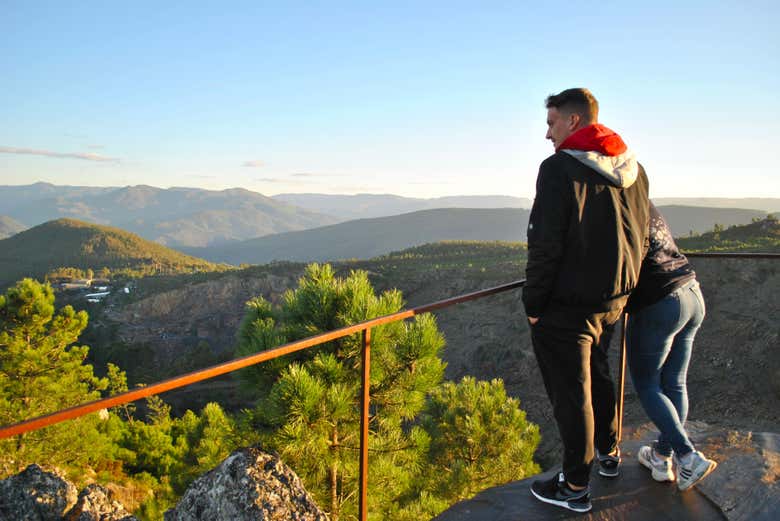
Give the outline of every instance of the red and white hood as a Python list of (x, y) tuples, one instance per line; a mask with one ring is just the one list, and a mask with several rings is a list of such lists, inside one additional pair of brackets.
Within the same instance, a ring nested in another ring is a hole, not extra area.
[(609, 128), (599, 124), (594, 124), (579, 129), (565, 139), (558, 149), (560, 151), (570, 155), (597, 172), (608, 180), (614, 185), (623, 188), (630, 187), (637, 179), (639, 167), (634, 153), (628, 149), (620, 136)]

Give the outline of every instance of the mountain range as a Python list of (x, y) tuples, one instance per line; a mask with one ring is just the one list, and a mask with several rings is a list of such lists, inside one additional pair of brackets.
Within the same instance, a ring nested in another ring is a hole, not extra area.
[[(354, 220), (313, 229), (272, 235), (240, 242), (205, 248), (182, 248), (189, 254), (212, 261), (234, 264), (262, 264), (277, 260), (285, 260), (307, 262), (355, 258), (366, 259), (422, 244), (449, 240), (512, 241), (525, 241), (530, 210), (517, 208), (481, 209), (446, 208), (420, 211), (394, 216)], [(676, 236), (687, 236), (712, 229), (715, 224), (725, 226), (748, 223), (753, 219), (765, 217), (764, 211), (669, 206), (660, 208)]]
[[(404, 197), (388, 194), (331, 195), (327, 194), (304, 193), (300, 194), (280, 194), (271, 196), (275, 199), (314, 211), (331, 215), (341, 220), (389, 216), (421, 210), (440, 208), (521, 208), (530, 209), (533, 203), (533, 199), (501, 195), (473, 196), (456, 196), (425, 199)], [(780, 212), (780, 198), (677, 198), (655, 198), (654, 203), (658, 206), (682, 206), (757, 210), (769, 213)]]
[(261, 264), (277, 260), (308, 261), (318, 261), (355, 258), (365, 259), (422, 244), (450, 240), (480, 240), (523, 241), (530, 211), (523, 209), (473, 209), (449, 208), (418, 211), (395, 216), (354, 220), (309, 230), (272, 235), (211, 248), (188, 248), (183, 250), (193, 255), (238, 265), (242, 263)]
[(104, 188), (57, 186), (46, 183), (21, 186), (0, 186), (0, 215), (6, 215), (29, 227), (51, 220), (65, 217), (122, 228), (155, 242), (169, 246), (204, 246), (251, 238), (269, 234), (310, 228), (336, 222), (335, 218), (291, 205), (245, 189), (233, 189), (218, 191), (189, 188), (176, 188), (162, 189), (144, 185), (118, 188)]
[[(435, 240), (489, 237), (505, 240), (524, 240), (525, 220), (519, 221), (499, 238), (485, 213), (474, 212), (476, 222), (467, 224), (457, 219), (453, 222), (462, 228), (448, 231), (445, 222), (435, 223), (444, 213), (429, 214), (434, 221), (406, 231), (408, 237), (405, 241), (387, 239), (387, 244), (370, 245), (367, 236), (364, 246), (346, 249), (333, 245), (323, 245), (323, 237), (328, 236), (345, 244), (354, 244), (356, 239), (347, 236), (367, 226), (375, 231), (399, 223), (413, 222), (421, 216), (374, 223), (369, 222), (347, 225), (349, 221), (397, 217), (401, 215), (437, 209), (526, 210), (532, 205), (531, 199), (508, 196), (461, 196), (424, 199), (385, 194), (336, 195), (320, 194), (282, 194), (270, 197), (244, 189), (232, 189), (217, 191), (192, 188), (157, 188), (149, 186), (101, 187), (60, 186), (47, 183), (0, 187), (0, 238), (47, 221), (64, 217), (116, 227), (135, 233), (146, 239), (174, 248), (214, 248), (203, 252), (211, 258), (231, 258), (249, 262), (280, 258), (289, 251), (302, 260), (321, 258), (333, 251), (341, 257), (368, 256), (414, 245), (424, 238)], [(658, 206), (668, 202), (683, 203), (665, 207), (675, 235), (688, 235), (710, 230), (715, 223), (726, 225), (746, 223), (768, 211), (780, 211), (780, 199), (762, 198), (739, 199), (689, 198), (655, 200)], [(279, 236), (284, 233), (324, 228), (312, 234)], [(338, 223), (348, 226), (333, 230), (327, 227)], [(260, 240), (251, 247), (240, 242)], [(501, 217), (497, 217), (496, 227), (501, 228)]]
[[(490, 241), (524, 242), (530, 211), (525, 209), (471, 209), (450, 208), (413, 212), (397, 216), (355, 220), (308, 230), (279, 234), (208, 248), (186, 248), (187, 255), (120, 229), (69, 219), (54, 220), (20, 232), (0, 241), (0, 287), (26, 276), (40, 278), (58, 268), (70, 267), (82, 270), (107, 268), (113, 272), (121, 271), (136, 275), (201, 271), (220, 271), (229, 267), (213, 263), (246, 264), (266, 264), (273, 261), (334, 261), (348, 259), (369, 259), (421, 245), (451, 241), (479, 241), (487, 245)], [(778, 234), (776, 217), (759, 219), (764, 213), (751, 210), (707, 209), (706, 217), (702, 217), (700, 208), (670, 206), (660, 208), (675, 231), (693, 225), (697, 219), (714, 219), (714, 231), (700, 235), (696, 233), (677, 234), (680, 247), (687, 251), (716, 250), (743, 251), (777, 251)], [(747, 220), (754, 221), (746, 225), (732, 226)]]

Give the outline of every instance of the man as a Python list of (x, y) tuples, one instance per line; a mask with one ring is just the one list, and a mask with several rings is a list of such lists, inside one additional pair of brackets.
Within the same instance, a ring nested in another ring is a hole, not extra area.
[(647, 176), (618, 134), (598, 123), (598, 102), (587, 89), (574, 88), (546, 98), (548, 134), (556, 152), (541, 163), (538, 175), (535, 198), (528, 226), (528, 259), (523, 301), (530, 325), (533, 347), (564, 447), (562, 472), (552, 480), (534, 482), (531, 489), (535, 497), (544, 502), (581, 512), (591, 510), (589, 476), (595, 457), (598, 461), (601, 476), (617, 477), (620, 460), (616, 434), (617, 423), (615, 393), (607, 361), (607, 350), (612, 329), (637, 281), (647, 242), (649, 202)]

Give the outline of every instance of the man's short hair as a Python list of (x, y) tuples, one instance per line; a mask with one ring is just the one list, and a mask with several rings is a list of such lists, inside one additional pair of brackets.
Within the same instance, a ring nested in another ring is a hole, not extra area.
[(571, 88), (563, 91), (558, 94), (552, 94), (546, 98), (546, 108), (555, 108), (562, 112), (579, 114), (583, 119), (594, 123), (598, 121), (598, 115), (599, 109), (598, 102), (591, 92), (585, 88)]

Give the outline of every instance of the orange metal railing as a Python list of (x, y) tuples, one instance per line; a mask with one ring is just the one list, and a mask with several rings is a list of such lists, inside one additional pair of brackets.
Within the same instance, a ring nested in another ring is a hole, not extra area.
[(699, 253), (695, 252), (683, 252), (686, 257), (693, 258), (728, 258), (743, 259), (747, 258), (752, 259), (772, 259), (776, 260), (780, 259), (780, 253), (757, 253), (747, 252), (743, 253), (735, 252), (703, 252)]

